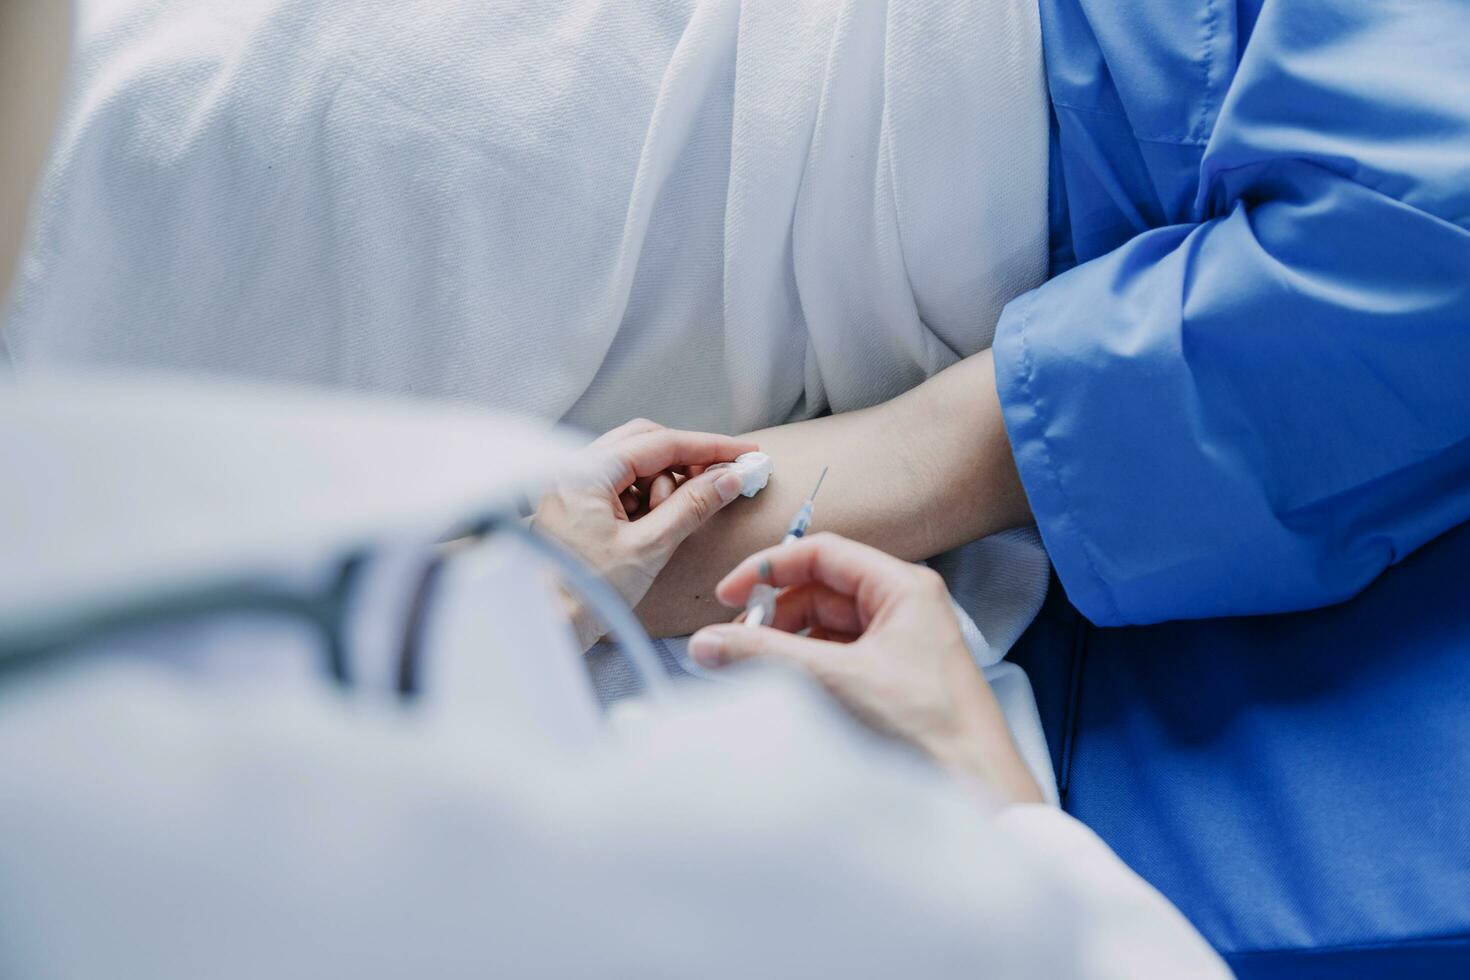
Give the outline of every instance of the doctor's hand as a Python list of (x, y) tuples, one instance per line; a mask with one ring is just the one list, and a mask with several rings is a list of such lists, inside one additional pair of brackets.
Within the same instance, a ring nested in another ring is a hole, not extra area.
[(882, 733), (912, 744), (946, 769), (981, 781), (1007, 801), (1042, 801), (1040, 791), (1015, 746), (995, 698), (964, 641), (942, 578), (930, 569), (902, 561), (870, 547), (830, 534), (818, 534), (750, 556), (719, 584), (716, 594), (723, 604), (741, 608), (759, 581), (781, 588), (771, 628), (729, 624), (704, 628), (691, 639), (690, 653), (701, 666), (714, 668), (753, 659), (783, 662), (808, 671), (857, 718)]
[[(584, 465), (540, 500), (531, 522), (533, 528), (576, 552), (632, 606), (638, 605), (679, 544), (740, 494), (741, 477), (724, 469), (705, 473), (704, 468), (759, 449), (753, 441), (725, 436), (668, 429), (649, 421), (636, 419), (605, 434), (586, 447)], [(573, 623), (585, 650), (601, 636), (597, 624), (575, 603), (570, 603)], [(658, 482), (660, 491), (653, 505), (635, 506), (634, 501), (647, 496), (650, 482)]]

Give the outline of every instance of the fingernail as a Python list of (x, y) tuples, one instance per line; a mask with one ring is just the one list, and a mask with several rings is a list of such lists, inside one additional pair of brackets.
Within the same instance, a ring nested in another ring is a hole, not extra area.
[(719, 635), (706, 631), (702, 631), (691, 638), (689, 645), (689, 651), (691, 656), (700, 666), (708, 668), (715, 668), (721, 665), (723, 658), (723, 643)]
[(717, 477), (715, 484), (715, 488), (721, 499), (722, 503), (727, 504), (734, 500), (740, 493), (743, 485), (743, 480), (739, 474), (732, 472), (726, 472)]

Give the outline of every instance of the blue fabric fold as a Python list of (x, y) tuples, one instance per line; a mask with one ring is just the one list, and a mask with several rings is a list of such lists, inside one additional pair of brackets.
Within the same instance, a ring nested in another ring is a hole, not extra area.
[(1115, 5), (1078, 0), (1043, 0), (1043, 33), (1055, 118), (1053, 255), (1077, 264), (1007, 307), (994, 342), (999, 391), (1017, 462), (1041, 531), (1068, 597), (1095, 623), (1118, 624), (1304, 609), (1346, 599), (1423, 543), (1470, 518), (1470, 45), (1470, 6), (1449, 0), (1389, 5), (1369, 2), (1205, 3), (1191, 11), (1164, 0)]

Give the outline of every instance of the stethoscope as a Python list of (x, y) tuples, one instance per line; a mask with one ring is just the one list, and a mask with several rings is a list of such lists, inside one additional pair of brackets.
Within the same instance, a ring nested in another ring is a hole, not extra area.
[[(219, 582), (192, 589), (176, 589), (149, 600), (102, 608), (80, 617), (39, 627), (8, 629), (0, 622), (0, 675), (88, 650), (95, 642), (134, 628), (187, 622), (214, 615), (252, 613), (289, 618), (308, 625), (320, 640), (323, 674), (332, 686), (346, 691), (354, 686), (347, 639), (349, 612), (375, 548), (363, 546), (338, 559), (326, 583), (318, 589), (288, 589), (258, 578)], [(393, 687), (401, 700), (413, 701), (422, 689), (427, 633), (440, 580), (454, 555), (499, 533), (514, 535), (556, 569), (631, 663), (648, 698), (657, 702), (667, 697), (673, 687), (648, 635), (624, 600), (576, 554), (529, 526), (517, 515), (498, 514), (465, 523), (433, 544), (413, 586), (405, 624), (397, 645)]]

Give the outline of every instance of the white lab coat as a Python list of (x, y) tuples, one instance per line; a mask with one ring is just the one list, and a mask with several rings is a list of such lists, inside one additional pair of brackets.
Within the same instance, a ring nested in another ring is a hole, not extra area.
[(83, 657), (6, 675), (0, 697), (0, 976), (25, 978), (554, 977), (1183, 977), (1228, 975), (1223, 965), (1181, 915), (1078, 822), (1048, 805), (992, 809), (903, 751), (859, 731), (812, 688), (776, 677), (705, 688), (589, 753), (561, 751), (504, 720), (493, 699), (438, 692), (408, 711), (369, 691), (343, 697), (317, 681), (286, 634), (243, 625), (235, 633), (138, 636)]

